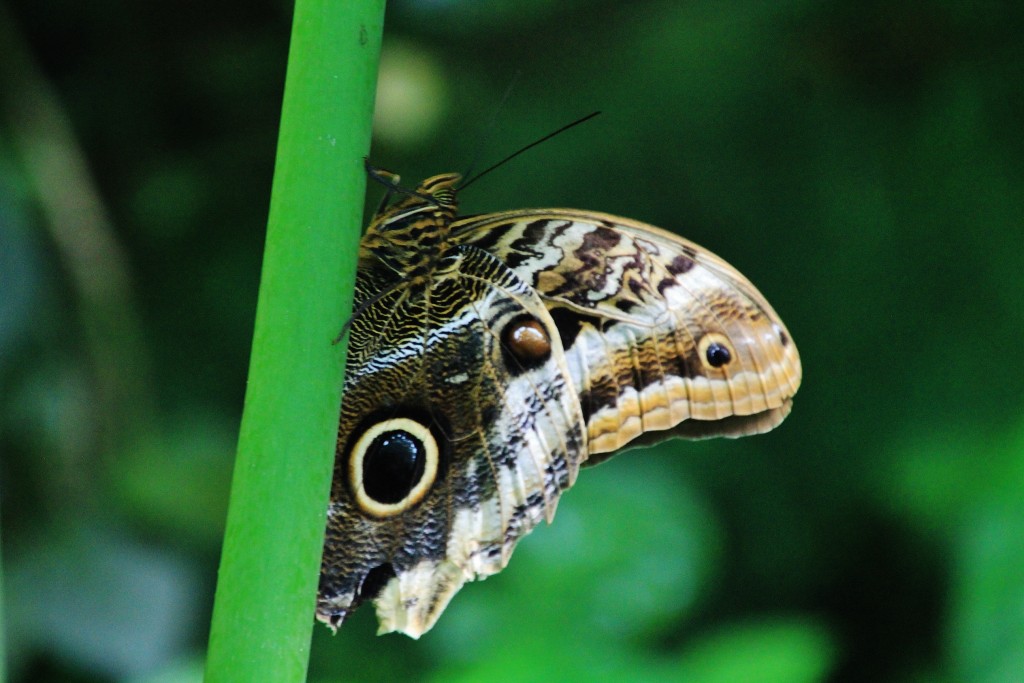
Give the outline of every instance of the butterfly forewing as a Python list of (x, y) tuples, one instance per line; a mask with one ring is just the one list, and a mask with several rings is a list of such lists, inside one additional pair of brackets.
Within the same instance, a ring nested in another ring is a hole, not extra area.
[(700, 246), (652, 226), (600, 213), (560, 209), (512, 211), (454, 223), (453, 231), (460, 239), (491, 251), (536, 288), (560, 325), (563, 345), (588, 424), (590, 456), (615, 451), (646, 432), (646, 440), (669, 437), (739, 436), (768, 430), (784, 418), (801, 378), (800, 358), (783, 323), (758, 290), (735, 269)]

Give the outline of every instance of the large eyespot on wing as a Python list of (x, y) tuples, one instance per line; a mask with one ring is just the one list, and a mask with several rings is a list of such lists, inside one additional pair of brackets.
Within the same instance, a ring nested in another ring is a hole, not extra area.
[(460, 238), (493, 252), (541, 292), (557, 321), (567, 359), (588, 424), (590, 463), (601, 460), (594, 455), (616, 450), (647, 432), (662, 432), (646, 438), (736, 436), (767, 431), (785, 418), (801, 378), (800, 356), (780, 319), (758, 290), (734, 268), (697, 245), (650, 225), (598, 213), (556, 209), (507, 212), (459, 223)]
[(373, 423), (359, 435), (349, 453), (348, 477), (357, 503), (362, 510), (377, 517), (389, 517), (402, 513), (422, 500), (439, 475), (440, 447), (429, 426), (408, 417), (394, 417)]
[(443, 408), (429, 405), (422, 396), (401, 390), (410, 370), (394, 363), (385, 364), (350, 384), (352, 402), (343, 404), (320, 582), (316, 617), (336, 629), (353, 610), (366, 600), (378, 600), (389, 584), (413, 562), (443, 557), (447, 537), (435, 521), (446, 497), (445, 483), (451, 469), (450, 424)]

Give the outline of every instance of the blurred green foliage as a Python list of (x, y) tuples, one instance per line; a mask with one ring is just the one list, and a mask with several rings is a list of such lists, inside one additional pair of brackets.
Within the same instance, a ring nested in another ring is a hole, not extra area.
[[(462, 196), (466, 213), (530, 206), (576, 206), (625, 215), (675, 230), (723, 255), (757, 283), (785, 320), (801, 350), (806, 377), (791, 418), (770, 435), (733, 442), (671, 443), (587, 470), (560, 504), (557, 521), (524, 541), (505, 573), (462, 590), (435, 629), (420, 641), (376, 636), (372, 610), (363, 609), (335, 636), (316, 628), (310, 680), (514, 680), (1015, 681), (1024, 669), (1024, 356), (1015, 353), (1024, 325), (1024, 143), (1019, 131), (1024, 115), (1024, 9), (1010, 3), (758, 2), (753, 3), (394, 1), (389, 5), (373, 160), (410, 180), (495, 159), (583, 114), (600, 108), (603, 116), (517, 159)], [(289, 31), (288, 3), (72, 3), (43, 0), (0, 7), (0, 489), (9, 680), (196, 682), (200, 674), (248, 355)], [(517, 71), (522, 76), (491, 127), (492, 113)]]

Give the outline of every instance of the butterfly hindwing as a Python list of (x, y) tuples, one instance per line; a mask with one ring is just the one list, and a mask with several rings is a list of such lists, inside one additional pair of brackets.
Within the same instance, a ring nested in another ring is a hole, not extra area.
[[(542, 519), (551, 519), (561, 492), (575, 479), (585, 447), (584, 424), (553, 321), (536, 292), (493, 256), (476, 248), (452, 251), (437, 263), (428, 287), (406, 286), (372, 304), (353, 324), (318, 608), (319, 616), (336, 625), (363, 600), (374, 599), (382, 631), (398, 630), (416, 636), (428, 629), (464, 582), (491, 575), (504, 567), (517, 541)], [(389, 492), (372, 488), (374, 458), (386, 457), (365, 448), (365, 434), (383, 424), (397, 433), (437, 443), (437, 456), (420, 477), (434, 476), (420, 499), (402, 501), (399, 496), (416, 487), (406, 484), (386, 499), (399, 503), (378, 504)], [(373, 289), (373, 276), (362, 279), (358, 288), (365, 299)], [(352, 469), (364, 451), (363, 464), (361, 471)], [(532, 341), (516, 341), (524, 329)]]

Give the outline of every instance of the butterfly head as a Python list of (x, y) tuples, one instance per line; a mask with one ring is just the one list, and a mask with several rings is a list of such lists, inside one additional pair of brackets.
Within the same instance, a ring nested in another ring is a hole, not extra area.
[(457, 209), (457, 203), (456, 194), (462, 179), (461, 173), (447, 173), (433, 176), (421, 182), (415, 191), (416, 195), (433, 204), (453, 211)]
[[(393, 230), (405, 223), (410, 215), (446, 215), (450, 218), (458, 211), (457, 194), (463, 176), (457, 173), (450, 173), (435, 175), (424, 180), (414, 189), (403, 188), (400, 184), (400, 175), (368, 167), (371, 177), (387, 187), (388, 192), (372, 221), (368, 231)], [(388, 202), (395, 195), (401, 196), (396, 202)]]
[[(371, 176), (388, 186), (389, 191), (373, 219), (361, 244), (363, 257), (380, 262), (403, 279), (409, 281), (428, 276), (447, 243), (448, 228), (458, 212), (457, 191), (462, 175), (455, 173), (441, 174), (426, 179), (413, 190), (401, 188), (398, 175), (373, 170)], [(396, 193), (403, 196), (388, 205), (387, 200)]]

